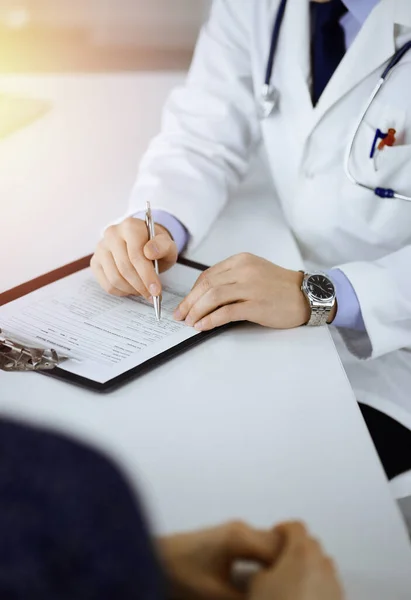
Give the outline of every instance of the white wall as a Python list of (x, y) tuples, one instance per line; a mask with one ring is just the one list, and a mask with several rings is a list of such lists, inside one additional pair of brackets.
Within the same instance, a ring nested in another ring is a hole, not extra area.
[(32, 22), (61, 27), (85, 28), (90, 31), (93, 38), (102, 43), (134, 44), (139, 46), (186, 47), (194, 44), (199, 29), (208, 11), (210, 0), (0, 0), (0, 19), (4, 19), (10, 10), (17, 7), (27, 8)]

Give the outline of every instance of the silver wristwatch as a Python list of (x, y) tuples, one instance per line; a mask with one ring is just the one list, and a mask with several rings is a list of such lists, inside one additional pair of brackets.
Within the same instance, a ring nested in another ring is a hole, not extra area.
[(304, 273), (304, 276), (301, 288), (309, 304), (311, 311), (311, 315), (309, 320), (305, 325), (312, 326), (321, 326), (326, 324), (329, 318), (330, 313), (334, 306), (336, 301), (335, 287), (331, 280), (325, 275), (321, 273)]

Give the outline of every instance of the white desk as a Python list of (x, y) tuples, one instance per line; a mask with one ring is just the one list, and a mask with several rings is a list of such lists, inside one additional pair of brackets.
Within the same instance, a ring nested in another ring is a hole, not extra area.
[[(163, 531), (201, 526), (236, 517), (264, 526), (293, 517), (304, 518), (339, 562), (351, 600), (404, 600), (411, 596), (411, 553), (407, 537), (339, 360), (327, 331), (303, 329), (285, 333), (249, 327), (233, 330), (211, 340), (109, 396), (98, 396), (38, 375), (0, 375), (0, 411), (53, 427), (90, 441), (117, 458), (134, 485), (141, 481), (156, 529)], [(6, 252), (12, 268), (1, 276), (1, 290), (92, 251), (100, 227), (123, 210), (141, 152), (158, 125), (158, 111), (167, 89), (179, 76), (143, 76), (79, 78), (0, 79), (0, 84), (19, 89), (38, 88), (57, 101), (55, 111), (35, 125), (0, 144), (0, 164), (7, 166), (0, 176), (0, 199), (13, 197), (13, 206), (7, 204), (0, 241), (0, 257)], [(294, 268), (300, 266), (299, 254), (271, 198), (255, 178), (229, 206), (214, 231), (193, 257), (210, 263), (241, 250), (251, 251)], [(246, 200), (252, 193), (258, 200), (253, 216), (248, 215)], [(20, 234), (27, 247), (6, 249)], [(271, 235), (272, 244), (263, 246), (261, 228)]]

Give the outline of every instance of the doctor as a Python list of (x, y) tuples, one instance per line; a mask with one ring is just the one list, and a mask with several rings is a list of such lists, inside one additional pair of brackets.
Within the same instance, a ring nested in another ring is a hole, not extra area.
[[(165, 108), (162, 132), (151, 144), (141, 165), (128, 216), (107, 230), (91, 262), (99, 283), (110, 293), (121, 295), (140, 293), (147, 297), (160, 294), (160, 285), (150, 261), (158, 257), (164, 270), (170, 267), (186, 244), (194, 247), (207, 234), (235, 186), (241, 181), (259, 142), (265, 146), (278, 198), (304, 258), (308, 274), (291, 271), (251, 255), (237, 255), (208, 270), (174, 315), (203, 331), (231, 321), (246, 320), (277, 328), (330, 324), (342, 360), (389, 478), (411, 468), (411, 245), (411, 52), (404, 51), (374, 98), (373, 91), (396, 52), (411, 40), (411, 2), (407, 0), (215, 0), (208, 23), (203, 28), (186, 85), (174, 91)], [(157, 235), (149, 244), (142, 212), (148, 199), (156, 209)]]

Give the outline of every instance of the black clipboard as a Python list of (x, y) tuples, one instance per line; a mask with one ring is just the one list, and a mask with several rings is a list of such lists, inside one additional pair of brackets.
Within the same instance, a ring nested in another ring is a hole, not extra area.
[[(74, 374), (57, 367), (50, 371), (36, 371), (42, 375), (59, 379), (68, 383), (101, 393), (109, 393), (123, 385), (157, 367), (209, 338), (233, 325), (229, 324), (217, 329), (201, 333), (167, 350), (139, 365), (123, 373), (104, 383), (98, 382), (79, 375)], [(44, 275), (0, 295), (0, 306), (10, 302), (49, 284), (89, 267), (92, 254)], [(198, 270), (199, 274), (209, 267), (180, 256), (177, 263)]]

